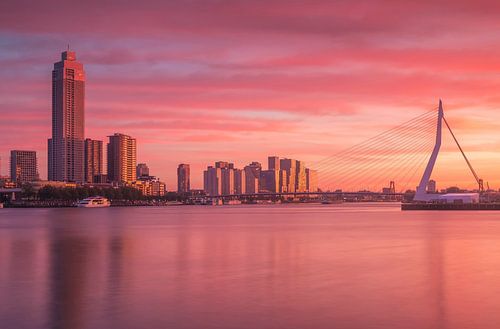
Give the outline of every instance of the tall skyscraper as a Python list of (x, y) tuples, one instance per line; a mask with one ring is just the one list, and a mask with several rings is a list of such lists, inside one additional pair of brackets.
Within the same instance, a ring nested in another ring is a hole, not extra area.
[(12, 181), (18, 184), (21, 184), (25, 182), (30, 182), (38, 180), (38, 173), (36, 153), (35, 151), (13, 150), (11, 151), (10, 166), (10, 171), (11, 181)]
[(190, 191), (190, 165), (188, 164), (179, 164), (178, 169), (177, 167), (178, 188), (178, 193), (186, 193)]
[(85, 139), (84, 148), (84, 156), (85, 160), (84, 163), (85, 183), (94, 183), (98, 181), (98, 176), (102, 175), (103, 169), (103, 142), (99, 140)]
[(108, 164), (107, 162), (108, 174), (108, 178), (110, 182), (132, 182), (136, 181), (136, 139), (124, 134), (116, 133), (109, 137), (109, 142), (107, 145)]
[(58, 181), (68, 181), (82, 183), (84, 180), (84, 96), (85, 74), (82, 63), (76, 61), (76, 56), (75, 52), (69, 50), (62, 53), (61, 61), (54, 63), (54, 68), (52, 72), (52, 137), (48, 141), (48, 179)]

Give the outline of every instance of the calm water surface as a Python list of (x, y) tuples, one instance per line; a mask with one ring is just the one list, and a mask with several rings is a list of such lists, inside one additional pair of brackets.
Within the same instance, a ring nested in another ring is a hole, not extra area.
[(416, 328), (500, 328), (500, 212), (402, 212), (394, 205), (357, 205), (317, 205), (138, 208), (79, 209), (0, 209), (0, 328), (197, 328), (286, 328)]

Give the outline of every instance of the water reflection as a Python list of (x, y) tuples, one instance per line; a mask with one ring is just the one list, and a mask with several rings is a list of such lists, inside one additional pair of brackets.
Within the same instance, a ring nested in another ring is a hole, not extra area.
[(499, 303), (500, 246), (496, 241), (500, 226), (491, 213), (474, 213), (475, 221), (457, 214), (401, 213), (391, 208), (362, 208), (358, 213), (351, 208), (304, 207), (297, 209), (286, 207), (179, 207), (175, 209), (153, 208), (109, 209), (86, 212), (76, 209), (28, 210), (5, 210), (10, 217), (0, 217), (0, 294), (9, 297), (0, 299), (0, 322), (3, 328), (356, 328), (495, 328), (500, 316), (495, 310)]

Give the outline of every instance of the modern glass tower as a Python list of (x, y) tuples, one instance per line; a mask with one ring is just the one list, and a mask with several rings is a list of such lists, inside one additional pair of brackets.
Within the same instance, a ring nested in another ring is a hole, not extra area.
[(84, 98), (85, 74), (82, 63), (77, 61), (75, 52), (69, 50), (62, 53), (61, 61), (54, 63), (54, 68), (52, 72), (52, 137), (48, 141), (48, 180), (84, 183)]

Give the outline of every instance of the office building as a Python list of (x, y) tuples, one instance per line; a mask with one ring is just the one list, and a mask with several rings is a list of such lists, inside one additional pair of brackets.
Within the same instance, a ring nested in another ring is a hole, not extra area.
[(186, 193), (190, 191), (190, 165), (188, 164), (179, 164), (178, 168), (177, 169), (177, 173), (178, 187), (177, 189), (178, 193)]
[(36, 152), (34, 151), (16, 150), (12, 150), (10, 158), (10, 173), (11, 181), (19, 185), (26, 182), (32, 182), (38, 180), (38, 172)]
[(87, 183), (95, 183), (98, 176), (102, 174), (103, 170), (103, 142), (99, 140), (85, 139), (84, 146), (84, 170), (85, 176), (84, 181)]
[(68, 50), (62, 53), (61, 61), (54, 63), (54, 68), (52, 72), (52, 137), (48, 141), (48, 179), (55, 181), (62, 181), (82, 183), (85, 179), (84, 166), (84, 114), (85, 74), (82, 63), (76, 61), (76, 53)]
[(120, 183), (127, 182), (132, 182), (136, 181), (136, 139), (124, 134), (116, 133), (109, 137), (109, 141), (107, 145), (107, 155), (108, 180), (111, 182), (116, 182)]

